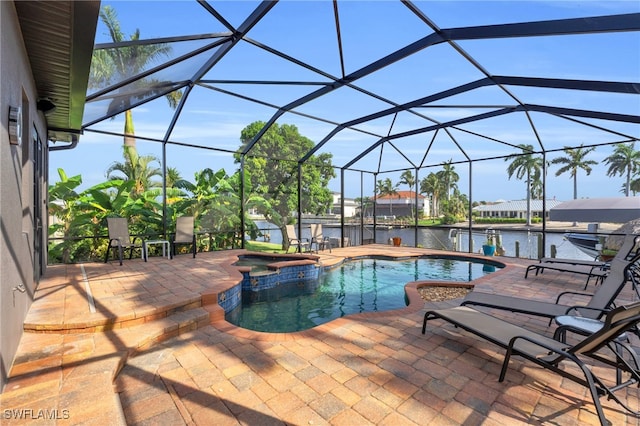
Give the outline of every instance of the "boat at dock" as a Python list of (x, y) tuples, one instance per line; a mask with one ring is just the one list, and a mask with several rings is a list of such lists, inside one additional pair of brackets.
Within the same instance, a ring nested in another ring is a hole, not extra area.
[(581, 233), (565, 233), (564, 238), (571, 243), (580, 250), (586, 254), (594, 258), (599, 256), (601, 241), (599, 236), (595, 234)]

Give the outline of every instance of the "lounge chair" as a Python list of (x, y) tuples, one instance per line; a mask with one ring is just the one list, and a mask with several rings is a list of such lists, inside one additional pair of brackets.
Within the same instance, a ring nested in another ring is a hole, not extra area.
[[(539, 260), (540, 263), (560, 263), (576, 265), (592, 266), (604, 268), (607, 268), (610, 261), (589, 260), (565, 258), (548, 257), (544, 257)], [(628, 258), (632, 257), (639, 248), (637, 246), (640, 240), (640, 236), (629, 234), (624, 235), (624, 236), (622, 245), (616, 254), (613, 258), (617, 258), (621, 256), (628, 259)]]
[(195, 259), (197, 250), (196, 237), (194, 231), (194, 218), (191, 216), (183, 216), (176, 219), (176, 231), (171, 242), (172, 254), (173, 255), (177, 254), (176, 245), (190, 244), (193, 255)]
[[(613, 346), (618, 336), (635, 327), (640, 321), (640, 301), (628, 306), (618, 307), (607, 313), (600, 329), (594, 333), (584, 336), (573, 346), (531, 331), (468, 307), (461, 306), (447, 309), (427, 311), (421, 332), (425, 334), (427, 319), (442, 319), (507, 350), (503, 362), (498, 382), (504, 382), (511, 355), (520, 356), (575, 382), (589, 388), (601, 425), (608, 423), (599, 399), (602, 395), (614, 400), (633, 415), (640, 416), (640, 412), (635, 411), (621, 400), (614, 392), (620, 389), (640, 382), (640, 375), (636, 367), (625, 360)], [(622, 384), (611, 387), (607, 386), (603, 380), (596, 376), (585, 361), (596, 361), (615, 368), (624, 370), (630, 375), (627, 381)], [(582, 371), (582, 375), (577, 375), (566, 369), (562, 368), (560, 364), (566, 361), (572, 362)], [(599, 351), (604, 348), (612, 349), (612, 357)]]
[(584, 275), (587, 277), (585, 285), (585, 289), (587, 288), (591, 278), (595, 278), (596, 285), (602, 282), (608, 274), (608, 270), (597, 266), (590, 266), (555, 263), (539, 263), (528, 266), (525, 273), (525, 278), (527, 278), (530, 271), (535, 270), (536, 275), (537, 275), (547, 269), (561, 272), (574, 273), (572, 274)]
[(120, 218), (112, 217), (107, 219), (107, 224), (109, 237), (109, 241), (105, 258), (105, 263), (108, 261), (110, 249), (114, 248), (118, 248), (118, 253), (120, 265), (123, 265), (123, 254), (124, 250), (129, 249), (129, 259), (131, 259), (133, 254), (133, 249), (140, 249), (142, 257), (146, 263), (147, 260), (144, 247), (144, 240), (140, 237), (135, 237), (131, 239), (128, 229), (127, 218)]
[[(525, 273), (525, 278), (527, 278), (530, 271), (535, 270), (535, 274), (537, 275), (547, 269), (578, 274), (587, 276), (586, 289), (591, 279), (596, 277), (596, 284), (601, 283), (607, 275), (610, 266), (610, 262), (593, 261), (573, 259), (551, 258), (542, 258), (539, 263), (528, 266)], [(618, 258), (627, 259), (627, 260), (638, 252), (638, 245), (640, 242), (640, 237), (631, 234), (627, 234), (624, 239), (623, 244), (614, 259)]]
[[(596, 319), (600, 318), (605, 310), (611, 307), (627, 281), (632, 280), (632, 285), (638, 293), (636, 281), (631, 279), (637, 276), (640, 265), (640, 253), (628, 261), (620, 258), (612, 260), (608, 275), (593, 294), (587, 293), (568, 291), (560, 293), (554, 302), (529, 299), (475, 291), (468, 293), (461, 303), (462, 306), (482, 306), (487, 308), (498, 309), (538, 316), (546, 317), (552, 319), (557, 316), (578, 313), (583, 316)], [(562, 297), (567, 295), (580, 295), (590, 298), (585, 305), (565, 305), (559, 303)]]
[[(566, 337), (568, 332), (573, 333), (577, 333), (583, 336), (587, 336), (600, 330), (603, 325), (602, 321), (571, 315), (565, 315), (554, 318), (557, 326), (553, 338), (562, 342), (566, 342)], [(625, 332), (619, 335), (612, 344), (612, 349), (622, 357), (626, 352), (629, 356), (629, 360), (633, 362), (635, 371), (640, 371), (640, 360), (637, 354), (631, 345), (629, 334)], [(624, 370), (618, 368), (616, 372), (616, 384), (620, 385), (623, 381), (622, 377)], [(638, 334), (637, 328), (633, 331)]]
[(328, 237), (323, 236), (322, 224), (311, 224), (311, 236), (312, 234), (311, 242), (311, 246), (316, 245), (316, 252), (323, 250), (328, 247), (331, 253), (331, 241)]
[(308, 239), (299, 239), (297, 236), (296, 230), (294, 225), (286, 225), (286, 229), (288, 237), (289, 245), (292, 246), (296, 246), (299, 253), (303, 251), (308, 252), (311, 250), (311, 245)]

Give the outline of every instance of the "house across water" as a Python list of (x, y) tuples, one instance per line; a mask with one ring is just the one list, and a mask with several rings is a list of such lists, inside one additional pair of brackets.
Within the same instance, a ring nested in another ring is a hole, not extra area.
[[(474, 211), (478, 213), (481, 218), (509, 218), (526, 219), (527, 215), (527, 200), (516, 200), (514, 201), (501, 201), (491, 204), (485, 204), (474, 207)], [(531, 217), (542, 217), (543, 205), (543, 200), (530, 200), (531, 212)], [(546, 200), (547, 219), (549, 219), (549, 210), (554, 207), (562, 203), (563, 202), (554, 199), (550, 200)]]
[(414, 191), (396, 191), (396, 193), (387, 195), (380, 195), (374, 198), (376, 206), (376, 216), (383, 216), (408, 217), (413, 217), (417, 205), (417, 212), (423, 212), (425, 216), (428, 216), (429, 210), (429, 201), (425, 196), (418, 194)]

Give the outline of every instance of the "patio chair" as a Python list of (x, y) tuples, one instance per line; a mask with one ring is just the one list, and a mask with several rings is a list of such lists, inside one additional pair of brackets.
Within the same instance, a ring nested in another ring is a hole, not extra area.
[(195, 259), (197, 250), (196, 237), (194, 230), (194, 216), (183, 216), (176, 219), (176, 231), (171, 241), (171, 250), (173, 257), (177, 253), (176, 249), (176, 245), (181, 245), (190, 244), (193, 256)]
[[(640, 302), (616, 308), (607, 313), (600, 329), (591, 334), (580, 336), (576, 344), (571, 345), (526, 329), (498, 318), (486, 314), (468, 307), (461, 306), (452, 308), (428, 311), (421, 332), (425, 334), (427, 319), (442, 319), (481, 338), (499, 346), (507, 350), (502, 365), (499, 382), (504, 381), (511, 356), (516, 355), (533, 362), (564, 377), (589, 388), (601, 424), (608, 424), (599, 399), (603, 395), (617, 402), (626, 410), (636, 416), (640, 416), (640, 412), (635, 411), (616, 395), (616, 391), (640, 382), (640, 373), (636, 367), (623, 358), (614, 347), (617, 337), (635, 327), (640, 321)], [(622, 370), (629, 374), (629, 378), (623, 383), (609, 387), (604, 380), (594, 374), (590, 366), (595, 361)], [(565, 369), (560, 363), (573, 362), (583, 374), (580, 375), (569, 369)], [(605, 348), (612, 349), (605, 353), (600, 350)]]
[[(537, 275), (547, 269), (556, 271), (573, 273), (587, 276), (587, 280), (585, 286), (586, 289), (591, 278), (596, 278), (596, 285), (601, 282), (606, 278), (610, 266), (610, 262), (605, 262), (570, 259), (542, 258), (539, 263), (528, 266), (525, 273), (525, 279), (530, 271), (535, 270), (535, 274)], [(623, 244), (614, 258), (628, 259), (638, 252), (638, 245), (640, 242), (640, 237), (632, 234), (626, 234), (624, 240)]]
[(311, 242), (311, 246), (316, 245), (316, 252), (323, 250), (328, 246), (330, 254), (332, 248), (330, 238), (323, 236), (322, 224), (311, 224), (311, 236), (312, 234)]
[(292, 246), (296, 246), (299, 253), (303, 251), (308, 252), (311, 250), (311, 245), (308, 239), (299, 239), (296, 232), (295, 225), (286, 225), (286, 229), (288, 237), (289, 245)]
[(526, 270), (525, 274), (525, 278), (527, 278), (530, 271), (535, 269), (535, 274), (541, 273), (546, 269), (586, 276), (586, 281), (584, 289), (586, 289), (591, 279), (595, 277), (595, 284), (597, 285), (603, 281), (608, 274), (608, 269), (605, 269), (598, 266), (591, 266), (555, 263), (539, 263), (537, 264), (529, 265)]
[(123, 254), (124, 250), (129, 249), (129, 259), (131, 259), (133, 254), (134, 249), (141, 249), (141, 255), (145, 262), (147, 261), (144, 247), (144, 240), (140, 237), (134, 237), (132, 240), (129, 234), (127, 219), (125, 218), (109, 217), (111, 218), (107, 218), (107, 223), (109, 238), (109, 243), (106, 252), (105, 263), (108, 261), (110, 249), (118, 249), (118, 253), (120, 265), (123, 265)]
[[(637, 279), (640, 266), (640, 253), (628, 261), (621, 258), (612, 260), (608, 275), (594, 293), (589, 293), (566, 291), (559, 294), (554, 302), (515, 297), (511, 296), (474, 291), (467, 293), (460, 306), (480, 306), (493, 309), (505, 310), (513, 312), (545, 317), (551, 319), (561, 315), (578, 314), (588, 318), (598, 319), (603, 315), (603, 311), (611, 307), (627, 281), (631, 281), (634, 290), (638, 293)], [(568, 305), (560, 304), (561, 298), (567, 295), (580, 295), (590, 298), (585, 305)]]
[[(597, 267), (604, 269), (608, 268), (610, 261), (589, 260), (566, 258), (544, 257), (539, 260), (540, 263), (556, 263)], [(621, 256), (627, 259), (633, 256), (638, 251), (639, 247), (637, 247), (639, 240), (639, 236), (631, 234), (626, 234), (623, 239), (623, 244), (613, 258), (618, 258)]]

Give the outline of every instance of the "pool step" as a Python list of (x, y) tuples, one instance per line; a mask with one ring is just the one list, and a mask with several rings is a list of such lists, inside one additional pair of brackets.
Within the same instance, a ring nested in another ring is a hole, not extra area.
[(176, 302), (168, 303), (164, 306), (139, 310), (134, 310), (130, 313), (125, 315), (115, 316), (108, 312), (99, 312), (77, 320), (65, 321), (61, 321), (58, 317), (53, 321), (43, 322), (41, 317), (38, 317), (39, 322), (31, 322), (28, 317), (23, 326), (24, 332), (37, 333), (71, 334), (82, 333), (98, 333), (113, 330), (124, 329), (166, 318), (178, 313), (185, 312), (202, 307), (203, 303), (203, 297), (195, 296)]
[[(70, 371), (81, 365), (94, 363), (101, 366), (99, 372), (111, 372), (109, 380), (114, 380), (129, 359), (162, 342), (172, 338), (210, 324), (210, 312), (201, 306), (187, 311), (176, 312), (163, 318), (130, 327), (104, 331), (103, 333), (75, 333), (71, 334), (35, 333), (25, 333), (21, 341), (23, 355), (15, 358), (10, 375), (17, 377), (23, 377), (27, 382), (29, 377), (40, 374), (43, 369), (63, 371), (67, 367)], [(96, 351), (105, 341), (112, 351), (109, 356), (104, 356)], [(96, 377), (101, 375), (96, 373)]]
[(158, 319), (148, 323), (130, 328), (131, 334), (139, 336), (138, 342), (134, 342), (128, 347), (136, 352), (145, 350), (156, 344), (190, 331), (194, 331), (211, 323), (209, 311), (203, 307), (199, 307), (185, 311), (176, 312), (164, 318)]

